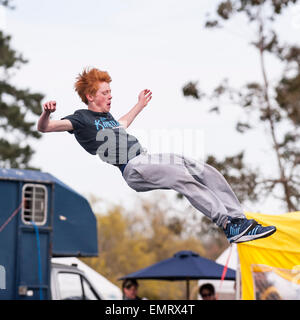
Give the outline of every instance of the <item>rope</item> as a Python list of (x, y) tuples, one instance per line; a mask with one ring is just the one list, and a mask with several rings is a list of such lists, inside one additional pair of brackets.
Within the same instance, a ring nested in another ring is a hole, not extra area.
[(16, 216), (20, 209), (22, 208), (23, 204), (23, 199), (21, 203), (19, 206), (9, 217), (2, 225), (0, 228), (0, 232), (2, 232), (4, 229), (13, 218), (15, 216)]
[(220, 283), (219, 290), (217, 291), (220, 291), (224, 280), (228, 269), (228, 266), (232, 251), (232, 243), (230, 246), (230, 250), (228, 256), (224, 267), (223, 270)]
[(43, 300), (43, 296), (42, 285), (42, 269), (41, 262), (40, 245), (40, 241), (38, 228), (34, 222), (32, 222), (32, 224), (34, 227), (36, 235), (37, 246), (38, 256), (38, 269), (39, 283), (40, 287), (39, 288), (39, 292), (40, 300)]

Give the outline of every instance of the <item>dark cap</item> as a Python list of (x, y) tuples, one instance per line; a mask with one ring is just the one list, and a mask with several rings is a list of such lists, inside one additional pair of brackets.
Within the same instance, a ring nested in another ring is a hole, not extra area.
[(124, 288), (128, 289), (133, 286), (134, 286), (138, 287), (138, 283), (136, 279), (125, 279), (123, 282), (122, 286), (123, 290)]

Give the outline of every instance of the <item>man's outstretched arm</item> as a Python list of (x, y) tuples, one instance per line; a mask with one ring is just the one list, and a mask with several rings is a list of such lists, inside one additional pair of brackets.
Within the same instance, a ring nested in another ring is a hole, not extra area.
[(152, 97), (152, 93), (150, 90), (146, 89), (139, 94), (138, 98), (138, 102), (128, 113), (121, 117), (118, 121), (122, 126), (122, 127), (127, 128), (133, 121), (136, 117), (143, 109), (148, 103), (151, 99)]
[(68, 131), (73, 130), (73, 127), (71, 121), (66, 119), (62, 120), (50, 120), (50, 115), (51, 113), (56, 111), (56, 102), (54, 101), (50, 101), (43, 104), (43, 113), (42, 113), (38, 122), (38, 131), (45, 133), (46, 132), (55, 132)]

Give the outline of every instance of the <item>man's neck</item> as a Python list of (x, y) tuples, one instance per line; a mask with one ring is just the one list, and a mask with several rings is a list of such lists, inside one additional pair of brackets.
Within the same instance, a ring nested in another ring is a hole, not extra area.
[(104, 113), (105, 111), (102, 110), (101, 107), (96, 106), (94, 103), (90, 103), (89, 105), (88, 103), (88, 110), (90, 110), (96, 112), (100, 112)]

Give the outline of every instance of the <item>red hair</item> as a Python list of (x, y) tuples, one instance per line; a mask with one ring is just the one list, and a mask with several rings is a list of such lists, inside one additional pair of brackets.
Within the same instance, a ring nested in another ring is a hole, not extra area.
[(74, 86), (75, 86), (75, 90), (78, 94), (83, 102), (88, 105), (88, 100), (86, 96), (87, 94), (94, 95), (96, 94), (96, 92), (99, 88), (99, 83), (101, 82), (105, 82), (110, 83), (112, 80), (108, 73), (106, 71), (102, 71), (98, 69), (94, 68), (91, 69), (85, 68), (82, 73), (77, 76), (77, 80)]

